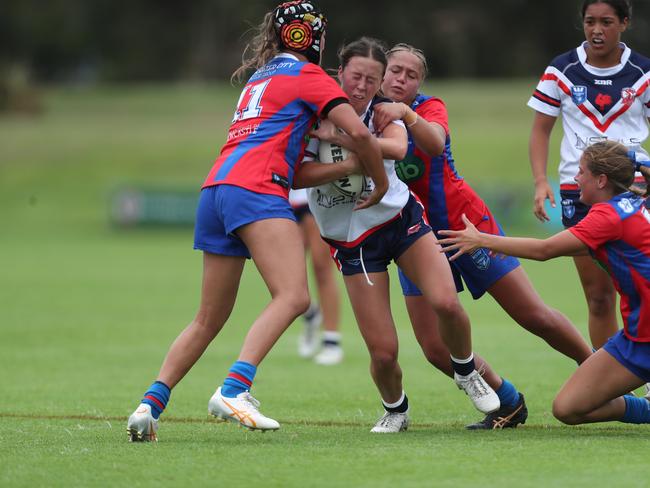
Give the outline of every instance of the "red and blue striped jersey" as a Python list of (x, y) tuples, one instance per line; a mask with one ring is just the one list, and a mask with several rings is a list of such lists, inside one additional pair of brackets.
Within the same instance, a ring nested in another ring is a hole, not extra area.
[(206, 179), (202, 188), (220, 184), (230, 184), (260, 193), (288, 197), (288, 192), (291, 187), (296, 163), (302, 160), (306, 142), (306, 135), (318, 118), (325, 118), (331, 109), (341, 103), (347, 103), (348, 99), (335, 80), (325, 73), (321, 67), (312, 63), (300, 61), (293, 55), (282, 53), (254, 73), (243, 89), (227, 136), (227, 140)]
[(645, 200), (629, 192), (617, 196), (606, 202), (593, 205), (586, 217), (573, 227), (568, 229), (589, 248), (591, 253), (609, 273), (620, 296), (620, 308), (624, 324), (624, 333), (630, 340), (640, 342), (650, 342), (650, 215), (644, 206)]
[(418, 197), (425, 207), (429, 223), (434, 230), (445, 229), (465, 229), (461, 217), (463, 213), (475, 224), (481, 222), (488, 211), (484, 202), (456, 171), (452, 154), (447, 111), (444, 103), (441, 99), (418, 94), (410, 107), (422, 118), (440, 125), (445, 129), (446, 135), (445, 146), (441, 155), (434, 157), (429, 156), (417, 146), (409, 132), (408, 151), (405, 159), (396, 163), (397, 174)]

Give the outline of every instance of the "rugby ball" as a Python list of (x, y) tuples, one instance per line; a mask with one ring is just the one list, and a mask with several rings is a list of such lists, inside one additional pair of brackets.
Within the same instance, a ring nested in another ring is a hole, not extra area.
[[(364, 175), (355, 174), (347, 176), (331, 182), (332, 187), (339, 193), (347, 197), (357, 199), (366, 189), (367, 181)], [(320, 141), (319, 150), (319, 161), (323, 163), (336, 163), (342, 161), (348, 157), (349, 151), (343, 147), (331, 143), (326, 141)]]

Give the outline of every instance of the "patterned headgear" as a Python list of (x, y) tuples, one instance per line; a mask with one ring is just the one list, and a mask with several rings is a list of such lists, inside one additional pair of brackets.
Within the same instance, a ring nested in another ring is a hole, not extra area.
[(321, 53), (320, 41), (327, 24), (326, 19), (312, 1), (295, 0), (281, 3), (274, 11), (274, 25), (281, 47), (305, 55), (310, 62), (319, 64)]

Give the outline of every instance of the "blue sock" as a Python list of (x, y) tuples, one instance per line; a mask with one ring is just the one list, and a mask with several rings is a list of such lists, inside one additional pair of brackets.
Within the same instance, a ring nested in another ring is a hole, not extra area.
[(650, 423), (650, 403), (645, 398), (641, 398), (630, 395), (624, 395), (625, 405), (625, 413), (623, 417), (620, 421), (624, 423), (643, 424)]
[(236, 361), (230, 369), (228, 375), (224, 381), (221, 391), (223, 396), (232, 398), (245, 391), (249, 391), (256, 373), (257, 367), (249, 363), (241, 361)]
[(513, 407), (518, 403), (519, 399), (519, 393), (514, 385), (504, 378), (502, 378), (502, 384), (496, 391), (497, 394), (500, 400), (501, 406), (508, 406)]
[(158, 419), (160, 415), (166, 407), (170, 397), (171, 391), (167, 385), (159, 381), (155, 381), (145, 393), (141, 403), (143, 403), (151, 406), (152, 416), (156, 419)]
[(475, 369), (475, 365), (473, 353), (466, 359), (457, 359), (450, 355), (452, 367), (455, 373), (462, 376), (466, 376), (472, 373)]

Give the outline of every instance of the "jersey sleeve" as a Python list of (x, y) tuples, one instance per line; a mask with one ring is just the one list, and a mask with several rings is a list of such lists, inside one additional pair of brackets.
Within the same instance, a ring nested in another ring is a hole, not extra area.
[(568, 229), (573, 234), (588, 247), (593, 250), (603, 246), (606, 242), (622, 238), (622, 223), (621, 219), (615, 210), (609, 204), (597, 204), (592, 207), (587, 216), (576, 225)]
[(319, 118), (326, 118), (330, 110), (342, 103), (349, 103), (348, 98), (339, 85), (334, 79), (325, 73), (321, 67), (311, 63), (307, 63), (301, 71), (300, 80), (300, 98), (313, 107)]
[(442, 126), (445, 131), (446, 135), (449, 135), (448, 114), (444, 102), (438, 98), (432, 97), (416, 107), (416, 113), (427, 121), (436, 123)]
[(557, 76), (552, 72), (556, 69), (549, 65), (545, 71), (540, 80), (533, 94), (528, 101), (527, 105), (536, 111), (550, 116), (557, 117), (560, 115), (561, 100), (561, 91), (558, 85), (558, 81)]

